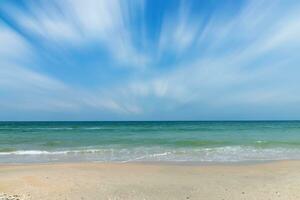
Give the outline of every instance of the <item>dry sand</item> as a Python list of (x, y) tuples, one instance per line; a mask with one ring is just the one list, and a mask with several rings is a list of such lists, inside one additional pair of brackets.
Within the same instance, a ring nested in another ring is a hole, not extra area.
[[(0, 165), (0, 199), (7, 199), (56, 200), (81, 200), (124, 199), (135, 200), (151, 199), (164, 200), (168, 199), (173, 200), (179, 199), (228, 200), (269, 200), (285, 199), (296, 200), (300, 199), (300, 161), (285, 161), (272, 163), (245, 165), (230, 165), (196, 166), (158, 165), (144, 164), (104, 164), (88, 163), (66, 164), (47, 164), (43, 165), (39, 164), (25, 165)], [(20, 195), (18, 196), (4, 197), (4, 193), (8, 195)]]

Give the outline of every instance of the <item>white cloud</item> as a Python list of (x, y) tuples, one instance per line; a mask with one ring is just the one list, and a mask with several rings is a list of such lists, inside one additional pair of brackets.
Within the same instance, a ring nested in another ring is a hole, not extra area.
[[(170, 70), (162, 74), (156, 74), (152, 77), (144, 78), (130, 82), (125, 90), (134, 97), (136, 102), (142, 107), (144, 102), (137, 99), (150, 98), (160, 99), (161, 105), (160, 109), (165, 107), (171, 104), (174, 110), (183, 105), (209, 105), (212, 107), (242, 105), (263, 106), (268, 105), (285, 105), (291, 103), (295, 104), (300, 102), (299, 96), (295, 95), (300, 88), (297, 80), (297, 76), (300, 72), (297, 67), (299, 60), (297, 53), (300, 49), (299, 42), (299, 23), (300, 15), (296, 12), (299, 5), (294, 5), (293, 9), (282, 8), (281, 2), (274, 2), (274, 4), (267, 2), (256, 4), (252, 2), (238, 15), (233, 18), (228, 18), (226, 22), (217, 17), (213, 18), (204, 30), (198, 37), (199, 45), (211, 45), (207, 51), (199, 53), (196, 58), (192, 58), (170, 67)], [(167, 42), (163, 45), (172, 46), (172, 42)], [(147, 105), (158, 102), (150, 100)], [(170, 40), (172, 36), (168, 35)]]
[[(118, 61), (121, 65), (125, 65), (130, 67), (143, 68), (149, 60), (147, 56), (135, 47), (132, 36), (130, 22), (130, 12), (135, 12), (142, 9), (142, 1), (134, 1), (130, 11), (120, 0), (113, 0), (109, 1), (101, 0), (89, 0), (85, 1), (79, 0), (70, 1), (61, 1), (43, 2), (40, 4), (28, 3), (30, 9), (29, 13), (13, 7), (5, 9), (8, 14), (22, 26), (22, 28), (44, 40), (43, 43), (51, 46), (55, 45), (59, 46), (68, 45), (74, 46), (78, 45), (82, 48), (92, 44), (102, 46), (109, 51), (113, 58)], [(55, 6), (52, 5), (54, 2)]]
[(24, 55), (24, 57), (29, 55), (27, 51), (28, 45), (26, 42), (15, 33), (9, 29), (5, 27), (4, 26), (1, 22), (0, 24), (0, 62), (4, 60), (11, 59), (16, 59), (20, 57), (19, 55)]
[(190, 47), (196, 39), (202, 20), (200, 15), (196, 17), (190, 15), (190, 11), (188, 5), (186, 5), (186, 1), (182, 1), (182, 2), (178, 10), (178, 13), (174, 14), (167, 14), (163, 20), (162, 29), (160, 34), (159, 43), (159, 50), (161, 55), (167, 51), (173, 51), (178, 54), (183, 53), (186, 49)]
[(1, 99), (0, 104), (0, 111), (9, 109), (11, 111), (44, 111), (51, 112), (55, 111), (66, 112), (74, 112), (86, 109), (89, 110), (106, 110), (110, 112), (123, 113), (134, 112), (138, 112), (134, 106), (128, 104), (120, 105), (108, 96), (106, 97), (95, 91), (87, 91), (82, 88), (78, 88), (70, 86), (61, 81), (27, 67), (27, 65), (36, 64), (34, 58), (29, 56), (35, 55), (30, 46), (23, 38), (6, 26), (0, 23), (0, 39), (1, 43), (0, 50), (0, 95)]
[[(138, 71), (133, 74), (127, 74), (128, 78), (101, 86), (100, 84), (92, 89), (73, 85), (69, 85), (40, 71), (36, 71), (23, 61), (33, 53), (30, 45), (16, 33), (4, 26), (0, 26), (0, 43), (5, 45), (0, 46), (0, 89), (7, 93), (1, 98), (0, 108), (24, 109), (49, 112), (56, 110), (63, 112), (92, 112), (97, 113), (108, 112), (117, 115), (139, 117), (150, 113), (157, 116), (165, 112), (174, 112), (183, 107), (195, 108), (194, 113), (198, 114), (205, 110), (239, 106), (264, 106), (268, 104), (279, 106), (300, 103), (297, 93), (300, 88), (297, 76), (300, 72), (297, 67), (299, 60), (297, 53), (300, 49), (299, 42), (300, 27), (298, 22), (300, 17), (296, 9), (281, 9), (281, 2), (264, 2), (252, 1), (236, 16), (223, 19), (216, 14), (199, 33), (201, 18), (191, 18), (188, 8), (183, 4), (176, 16), (176, 20), (169, 18), (171, 15), (166, 16), (160, 37), (159, 50), (163, 57), (165, 52), (174, 51), (177, 55), (192, 54), (188, 59), (181, 60), (163, 71), (159, 68), (154, 67), (148, 71)], [(140, 67), (150, 63), (149, 59), (156, 59), (155, 54), (150, 57), (135, 47), (131, 32), (129, 9), (120, 1), (56, 1), (60, 10), (54, 7), (47, 7), (43, 9), (32, 4), (30, 14), (18, 11), (16, 19), (27, 30), (41, 38), (47, 43), (55, 45), (87, 45), (91, 43), (100, 44), (111, 53), (113, 58), (125, 65)], [(133, 9), (141, 9), (142, 5), (133, 5)], [(46, 6), (48, 2), (41, 4)], [(188, 49), (193, 46), (192, 50)]]

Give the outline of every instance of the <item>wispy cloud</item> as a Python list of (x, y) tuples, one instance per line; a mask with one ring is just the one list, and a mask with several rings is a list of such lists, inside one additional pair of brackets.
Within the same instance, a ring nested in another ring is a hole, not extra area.
[(22, 37), (3, 24), (1, 24), (0, 29), (1, 46), (0, 49), (1, 54), (0, 61), (1, 68), (0, 73), (0, 84), (1, 96), (0, 109), (5, 110), (10, 110), (6, 112), (22, 112), (26, 111), (33, 112), (39, 111), (62, 112), (76, 112), (85, 109), (109, 110), (118, 113), (125, 113), (128, 111), (121, 107), (111, 99), (102, 96), (94, 91), (90, 92), (85, 91), (80, 88), (73, 87), (66, 84), (61, 81), (42, 73), (36, 71), (29, 67), (35, 59), (31, 57), (34, 54), (33, 49)]
[(172, 51), (179, 54), (182, 53), (189, 47), (193, 44), (198, 36), (197, 34), (200, 30), (200, 25), (204, 22), (203, 16), (199, 15), (191, 15), (190, 7), (186, 5), (186, 1), (182, 1), (178, 9), (173, 13), (165, 16), (163, 20), (162, 29), (160, 34), (159, 45), (159, 51)]
[[(77, 0), (73, 1), (25, 1), (23, 6), (8, 1), (0, 6), (2, 21), (0, 25), (0, 108), (3, 112), (0, 118), (5, 118), (6, 113), (41, 113), (33, 116), (49, 115), (53, 118), (55, 112), (66, 115), (71, 112), (76, 119), (147, 119), (208, 119), (255, 118), (255, 112), (266, 118), (279, 118), (281, 113), (290, 118), (297, 116), (300, 99), (297, 94), (300, 88), (298, 78), (300, 71), (298, 67), (299, 59), (298, 53), (300, 49), (299, 3), (295, 1), (242, 1), (239, 5), (226, 3), (212, 4), (214, 10), (207, 6), (208, 2), (202, 2), (194, 1), (181, 1), (174, 7), (167, 3), (159, 19), (145, 18), (157, 10), (149, 10), (148, 1), (98, 1), (90, 0), (86, 1)], [(155, 39), (150, 37), (153, 32), (159, 36)]]
[(103, 45), (106, 50), (111, 54), (114, 59), (119, 60), (119, 64), (124, 64), (131, 67), (144, 67), (147, 62), (147, 56), (134, 46), (130, 28), (130, 20), (136, 20), (131, 18), (130, 12), (134, 12), (142, 10), (143, 5), (142, 1), (138, 1), (129, 8), (121, 1), (116, 0), (108, 1), (102, 1), (90, 0), (86, 1), (78, 0), (73, 1), (63, 1), (41, 2), (29, 1), (27, 4), (29, 12), (21, 8), (9, 6), (4, 10), (11, 18), (15, 22), (28, 34), (33, 37), (41, 40), (41, 43), (48, 45), (56, 45), (60, 47), (66, 45), (73, 47), (79, 46), (81, 48), (88, 45), (94, 44)]

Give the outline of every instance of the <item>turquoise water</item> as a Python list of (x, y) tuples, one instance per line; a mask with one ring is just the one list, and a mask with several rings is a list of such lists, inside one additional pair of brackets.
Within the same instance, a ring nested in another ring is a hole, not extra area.
[(110, 162), (142, 162), (146, 161), (155, 162), (228, 162), (261, 161), (292, 159), (300, 159), (300, 121), (267, 121), (251, 122), (245, 121), (241, 122), (0, 122), (0, 163), (48, 162), (85, 161)]

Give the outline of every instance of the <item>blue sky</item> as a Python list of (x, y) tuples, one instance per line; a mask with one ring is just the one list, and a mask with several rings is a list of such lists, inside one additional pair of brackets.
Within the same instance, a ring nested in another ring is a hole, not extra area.
[(1, 0), (0, 5), (0, 120), (219, 120), (300, 119), (300, 2), (295, 0), (250, 1), (192, 0), (187, 1), (165, 0), (63, 0), (41, 1)]

